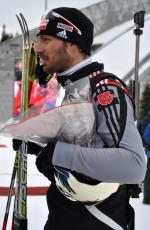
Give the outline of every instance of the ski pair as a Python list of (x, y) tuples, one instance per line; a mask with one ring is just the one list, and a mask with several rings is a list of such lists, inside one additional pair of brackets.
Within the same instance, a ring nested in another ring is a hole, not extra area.
[[(27, 146), (23, 140), (20, 146), (19, 151), (16, 152), (16, 155), (13, 170), (6, 207), (2, 230), (6, 230), (10, 208), (11, 200), (13, 193), (15, 180), (16, 178), (16, 186), (15, 193), (14, 206), (12, 224), (12, 230), (27, 230)], [(23, 41), (23, 55), (22, 59), (23, 65), (22, 70), (21, 93), (20, 119), (21, 121), (28, 117), (28, 112), (29, 102), (32, 86), (34, 79), (33, 75), (35, 67), (35, 59), (34, 44), (31, 45), (29, 35), (29, 31), (27, 23), (23, 15), (20, 12), (19, 17), (17, 14), (16, 16), (20, 25)]]

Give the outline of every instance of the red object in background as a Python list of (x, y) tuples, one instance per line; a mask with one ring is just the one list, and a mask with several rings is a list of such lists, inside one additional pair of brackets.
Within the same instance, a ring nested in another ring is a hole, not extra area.
[[(48, 187), (44, 186), (46, 187), (35, 186), (37, 187), (28, 187), (27, 190), (27, 195), (46, 195), (47, 193)], [(8, 196), (9, 188), (7, 187), (0, 187), (0, 196)], [(15, 192), (15, 187), (12, 193), (14, 196)]]
[(4, 148), (8, 146), (5, 144), (0, 144), (0, 148)]
[(14, 108), (13, 112), (14, 110), (13, 116), (15, 117), (19, 115), (20, 113), (20, 109), (21, 95), (21, 81), (15, 81), (14, 84)]
[[(29, 103), (29, 116), (34, 116), (46, 110), (54, 107), (55, 106), (56, 96), (58, 89), (58, 82), (57, 82), (55, 74), (54, 74), (50, 81), (47, 83), (46, 87), (44, 86), (40, 86), (37, 79), (34, 81), (31, 87), (31, 94), (30, 92), (30, 88), (29, 91), (30, 96)], [(21, 96), (21, 88), (22, 68), (22, 59), (18, 57), (18, 58), (15, 59), (14, 68), (15, 75), (14, 90), (14, 104), (13, 117), (18, 117), (18, 119), (20, 114)]]
[[(33, 85), (32, 86), (30, 99), (29, 104), (29, 108), (32, 104), (33, 105), (35, 106), (39, 101), (40, 103), (41, 101), (40, 106), (41, 107), (44, 101), (44, 98), (47, 93), (47, 89), (39, 85), (37, 81), (34, 81)], [(15, 87), (14, 85), (15, 90), (14, 95), (14, 115), (13, 113), (14, 117), (15, 117), (20, 115), (20, 111), (21, 97), (21, 81), (15, 81)]]
[[(55, 77), (52, 77), (50, 81), (48, 82), (46, 87), (44, 86), (40, 86), (37, 80), (35, 80), (32, 86), (29, 104), (29, 114), (30, 116), (34, 116), (38, 114), (42, 111), (43, 112), (48, 109), (53, 108), (55, 105), (57, 95), (58, 91), (58, 83)], [(20, 111), (21, 95), (21, 81), (15, 81), (14, 86), (14, 112), (13, 116), (16, 117), (20, 115)]]

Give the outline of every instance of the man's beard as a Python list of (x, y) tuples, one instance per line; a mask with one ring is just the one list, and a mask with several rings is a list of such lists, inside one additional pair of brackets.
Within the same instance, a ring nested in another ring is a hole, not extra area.
[(55, 73), (59, 73), (63, 72), (71, 67), (69, 66), (70, 60), (70, 58), (67, 52), (65, 51), (67, 50), (65, 50), (61, 48), (62, 49), (57, 50), (56, 57), (58, 57), (57, 59), (53, 59), (55, 60), (51, 62), (53, 63), (48, 65), (43, 66), (43, 68), (44, 72), (53, 74)]

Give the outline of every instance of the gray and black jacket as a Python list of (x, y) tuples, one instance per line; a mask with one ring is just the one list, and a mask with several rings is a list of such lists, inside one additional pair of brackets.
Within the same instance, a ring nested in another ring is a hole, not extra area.
[[(103, 73), (103, 66), (100, 64), (95, 62), (87, 65), (70, 75), (58, 77), (58, 81), (65, 87), (71, 82), (75, 82), (81, 79), (88, 78), (90, 83), (90, 90), (94, 108), (95, 120), (95, 133), (93, 133), (93, 139), (90, 146), (77, 144), (79, 143), (67, 143), (62, 140), (58, 141), (56, 145), (52, 161), (53, 165), (69, 169), (70, 170), (82, 174), (99, 181), (112, 182), (120, 183), (121, 185), (116, 193), (112, 195), (106, 200), (96, 206), (96, 208), (113, 221), (119, 225), (113, 228), (112, 225), (108, 225), (102, 221), (96, 224), (94, 228), (94, 223), (91, 229), (127, 229), (126, 227), (129, 222), (131, 209), (129, 203), (129, 195), (124, 184), (136, 184), (141, 182), (144, 178), (146, 167), (145, 155), (143, 149), (142, 141), (135, 124), (134, 105), (126, 87), (124, 83), (115, 76), (108, 73)], [(57, 189), (55, 185), (52, 185), (48, 193), (48, 204), (50, 209), (54, 199), (58, 200), (58, 205), (60, 209), (66, 207), (70, 210), (77, 210), (78, 214), (83, 209), (80, 204), (72, 202), (63, 197)], [(68, 214), (71, 222), (71, 214)], [(77, 224), (76, 229), (80, 229)]]
[(80, 70), (69, 76), (65, 76), (57, 79), (64, 85), (68, 80), (74, 82), (89, 75), (96, 121), (96, 133), (95, 146), (94, 148), (82, 147), (78, 145), (61, 142), (58, 142), (56, 146), (53, 158), (53, 165), (60, 166), (84, 174), (101, 181), (114, 182), (133, 184), (141, 182), (143, 180), (145, 173), (145, 157), (141, 138), (135, 124), (135, 117), (133, 103), (124, 84), (118, 80), (115, 76), (107, 73), (102, 73), (102, 66), (97, 63), (91, 63)]

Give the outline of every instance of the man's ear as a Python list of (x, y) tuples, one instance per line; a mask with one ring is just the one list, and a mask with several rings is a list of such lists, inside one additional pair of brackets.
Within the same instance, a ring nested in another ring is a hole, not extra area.
[(79, 53), (79, 49), (77, 45), (76, 44), (68, 43), (67, 44), (67, 48), (68, 52), (72, 57), (72, 54), (76, 55), (74, 54)]

